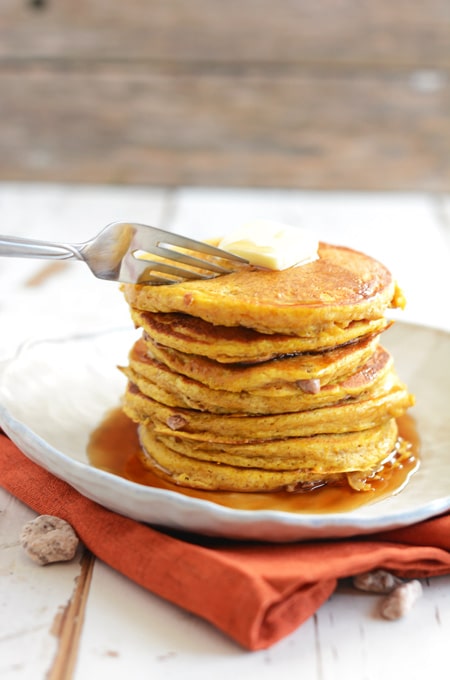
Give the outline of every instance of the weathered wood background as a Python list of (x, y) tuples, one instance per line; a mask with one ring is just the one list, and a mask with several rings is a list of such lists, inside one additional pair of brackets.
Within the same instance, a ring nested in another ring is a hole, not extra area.
[(450, 0), (187, 0), (0, 0), (0, 180), (43, 180), (171, 185), (271, 186), (328, 189), (398, 189), (450, 191)]

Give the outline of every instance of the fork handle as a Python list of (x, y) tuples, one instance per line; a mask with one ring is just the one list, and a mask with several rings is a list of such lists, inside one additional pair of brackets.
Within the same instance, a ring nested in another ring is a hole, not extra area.
[(0, 256), (5, 257), (33, 258), (42, 259), (82, 259), (76, 247), (69, 244), (61, 244), (52, 242), (0, 235)]

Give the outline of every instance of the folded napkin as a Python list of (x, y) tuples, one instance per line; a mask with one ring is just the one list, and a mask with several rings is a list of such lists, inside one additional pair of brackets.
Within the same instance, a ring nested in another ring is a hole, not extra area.
[(181, 537), (155, 529), (110, 511), (84, 497), (70, 486), (27, 459), (7, 437), (0, 435), (0, 485), (40, 514), (52, 514), (67, 520), (71, 524), (86, 547), (101, 560), (150, 591), (209, 621), (244, 647), (251, 650), (267, 648), (294, 630), (312, 615), (332, 594), (339, 579), (377, 568), (384, 568), (404, 577), (426, 577), (450, 573), (450, 514), (406, 528), (353, 539), (326, 540), (285, 544), (253, 543), (191, 536)]

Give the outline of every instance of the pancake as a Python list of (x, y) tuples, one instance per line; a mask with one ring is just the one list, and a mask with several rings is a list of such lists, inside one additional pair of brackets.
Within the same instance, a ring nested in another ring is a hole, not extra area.
[(388, 352), (379, 346), (376, 351), (360, 369), (341, 381), (322, 386), (319, 392), (307, 392), (295, 383), (270, 390), (253, 390), (230, 391), (223, 389), (212, 389), (206, 385), (183, 375), (174, 372), (168, 367), (140, 353), (142, 343), (138, 341), (131, 352), (129, 366), (121, 368), (134, 386), (145, 395), (168, 406), (188, 408), (220, 414), (249, 414), (253, 415), (283, 413), (314, 409), (339, 402), (350, 397), (354, 400), (366, 394), (369, 389), (374, 396), (378, 384), (382, 383), (378, 391), (385, 389), (385, 376), (392, 367), (392, 359)]
[(297, 335), (263, 334), (249, 328), (241, 327), (230, 327), (209, 323), (197, 317), (179, 313), (151, 313), (131, 307), (130, 312), (136, 327), (141, 327), (146, 335), (158, 344), (186, 353), (207, 357), (222, 363), (258, 363), (282, 355), (325, 350), (346, 344), (384, 331), (392, 324), (385, 317), (369, 320), (359, 320), (344, 324), (324, 324), (320, 328), (308, 329), (297, 328)]
[[(179, 485), (202, 489), (247, 492), (273, 491), (287, 489), (292, 491), (304, 485), (317, 485), (324, 482), (341, 483), (350, 475), (363, 470), (367, 476), (372, 474), (390, 457), (394, 455), (397, 438), (397, 425), (392, 419), (381, 426), (366, 431), (364, 438), (358, 433), (334, 435), (321, 435), (298, 442), (296, 447), (297, 457), (277, 458), (245, 455), (246, 448), (241, 446), (241, 455), (229, 458), (219, 452), (208, 454), (210, 459), (195, 458), (191, 455), (187, 456), (171, 448), (157, 436), (151, 428), (139, 427), (139, 434), (142, 447), (140, 457), (144, 465), (166, 480)], [(329, 456), (324, 460), (321, 454), (325, 450)], [(258, 448), (259, 454), (264, 450), (261, 444)]]
[(212, 389), (236, 392), (246, 391), (275, 396), (296, 395), (301, 388), (305, 391), (318, 390), (325, 385), (338, 381), (356, 372), (374, 353), (378, 343), (378, 337), (369, 337), (354, 343), (345, 345), (325, 352), (305, 353), (293, 355), (283, 355), (274, 359), (256, 364), (221, 364), (210, 359), (180, 352), (149, 341), (137, 344), (130, 358), (131, 365), (140, 363), (143, 371), (146, 357), (155, 359), (176, 373), (184, 375), (206, 385)]
[(411, 404), (411, 399), (405, 387), (392, 371), (386, 378), (383, 388), (378, 395), (354, 401), (347, 399), (331, 406), (297, 412), (258, 416), (229, 414), (225, 415), (168, 406), (145, 395), (134, 386), (130, 385), (124, 396), (123, 408), (126, 414), (134, 421), (152, 427), (156, 433), (170, 435), (176, 430), (178, 437), (194, 439), (211, 442), (218, 441), (230, 443), (237, 442), (247, 442), (271, 439), (283, 439), (291, 437), (307, 437), (321, 433), (338, 433), (368, 429), (390, 418), (400, 416)]
[(228, 275), (204, 280), (189, 281), (173, 285), (152, 286), (124, 284), (123, 288), (126, 299), (130, 306), (144, 311), (187, 314), (217, 325), (251, 328), (261, 333), (298, 335), (300, 328), (302, 334), (313, 335), (325, 325), (345, 325), (355, 321), (378, 319), (383, 316), (389, 307), (404, 307), (404, 299), (388, 269), (371, 257), (348, 248), (321, 243), (319, 249), (319, 258), (313, 262), (300, 266), (278, 271), (246, 267)]

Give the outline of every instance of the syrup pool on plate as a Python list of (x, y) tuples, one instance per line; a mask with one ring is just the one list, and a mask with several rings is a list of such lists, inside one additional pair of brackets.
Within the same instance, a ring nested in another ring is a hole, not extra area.
[(88, 458), (92, 465), (134, 482), (151, 487), (171, 490), (188, 496), (202, 499), (235, 509), (254, 510), (275, 510), (294, 513), (325, 513), (346, 512), (370, 503), (375, 502), (399, 492), (406, 484), (419, 465), (419, 440), (413, 419), (408, 415), (403, 416), (398, 420), (400, 440), (399, 452), (370, 481), (371, 490), (367, 491), (356, 491), (347, 486), (324, 486), (308, 491), (298, 492), (240, 493), (191, 489), (168, 483), (143, 466), (138, 457), (140, 447), (137, 432), (137, 427), (119, 408), (108, 414), (91, 435), (88, 447)]

